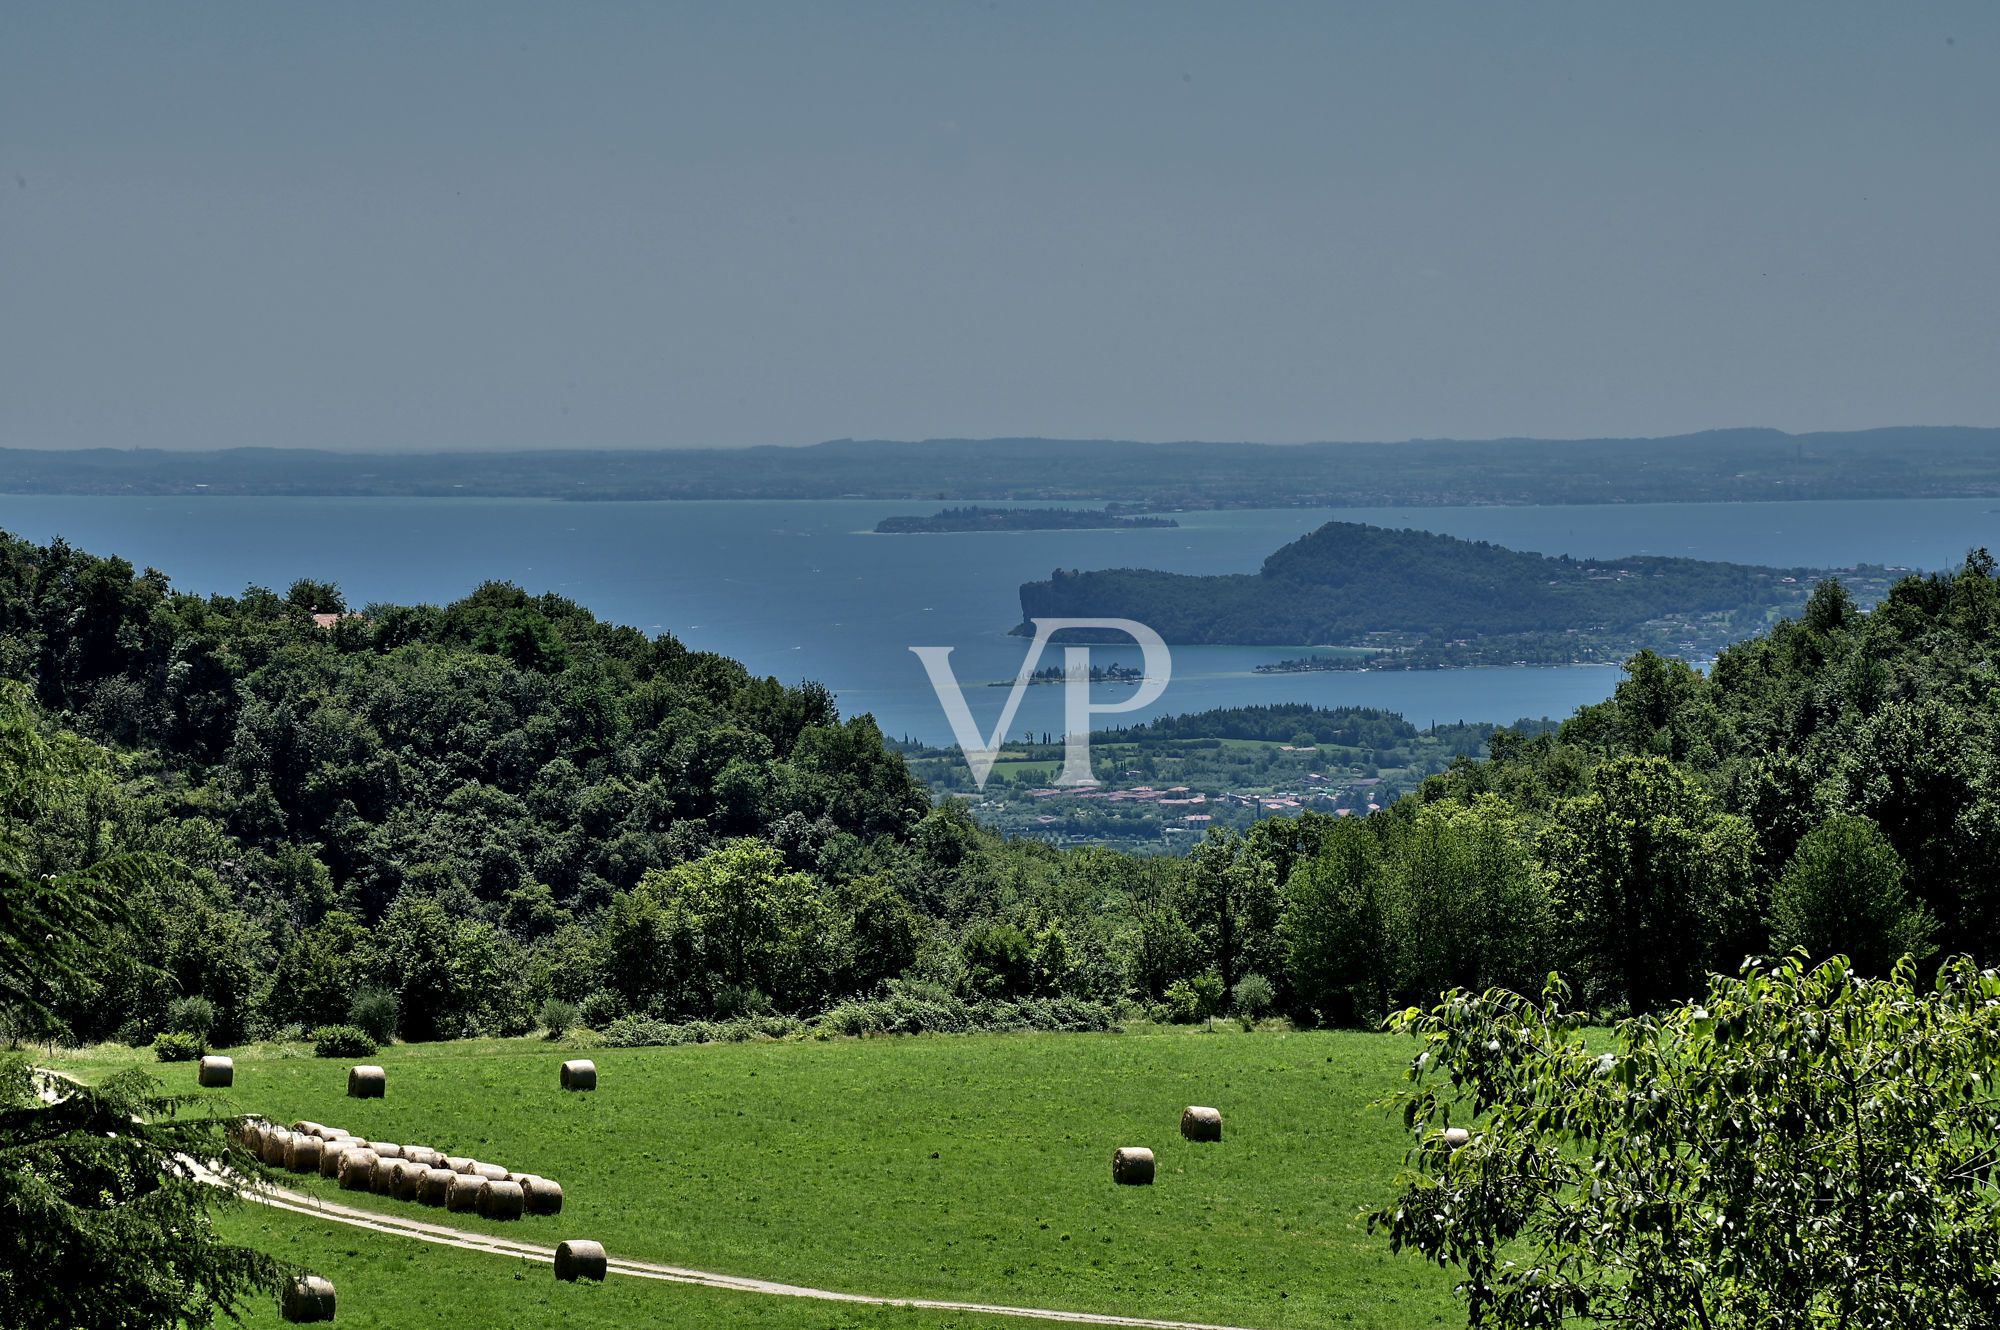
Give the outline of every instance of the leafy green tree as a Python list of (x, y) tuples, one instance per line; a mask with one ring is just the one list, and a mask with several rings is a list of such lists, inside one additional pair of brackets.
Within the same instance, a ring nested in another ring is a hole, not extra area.
[(475, 1032), (507, 1033), (524, 1031), (532, 1019), (510, 978), (511, 970), (501, 940), (491, 926), (476, 920), (454, 918), (435, 900), (406, 896), (399, 898), (369, 940), (369, 967), (376, 984), (396, 999), (402, 1036), (418, 1041), (460, 1037)]
[[(179, 1117), (186, 1100), (163, 1095), (149, 1077), (131, 1071), (89, 1088), (10, 1060), (0, 1063), (0, 1325), (96, 1328), (207, 1324), (254, 1292), (275, 1292), (288, 1270), (265, 1255), (220, 1241), (208, 1216), (228, 1192), (197, 1177), (193, 1159), (214, 1160), (227, 1177), (249, 1162), (223, 1139), (221, 1119)], [(59, 1001), (96, 989), (100, 954), (117, 926), (130, 922), (123, 896), (153, 886), (163, 865), (151, 856), (129, 856), (61, 866), (58, 852), (38, 835), (38, 822), (60, 820), (97, 777), (103, 757), (67, 734), (46, 739), (37, 729), (25, 689), (0, 682), (0, 1000), (10, 1021), (49, 1018)]]
[(1906, 959), (1883, 981), (1859, 978), (1841, 956), (1814, 969), (1797, 958), (1711, 978), (1705, 1000), (1620, 1022), (1609, 1041), (1594, 1039), (1554, 978), (1539, 1002), (1507, 992), (1449, 994), (1433, 1009), (1404, 1011), (1394, 1026), (1422, 1043), (1408, 1075), (1416, 1087), (1395, 1097), (1414, 1139), (1394, 1200), (1369, 1218), (1391, 1243), (1458, 1271), (1469, 1325), (1504, 1330), (1623, 1324), (1666, 1330), (1826, 1330), (1831, 1327), (1981, 1327), (1993, 1324), (2000, 1253), (2000, 1196), (1989, 1179), (2000, 1150), (2000, 1103), (1990, 1073), (2000, 1055), (2000, 977), (1957, 959), (1927, 988)]
[(848, 884), (846, 913), (850, 920), (847, 986), (851, 991), (867, 992), (883, 981), (901, 976), (916, 959), (924, 931), (924, 922), (901, 895), (875, 878)]
[(366, 944), (367, 932), (352, 916), (338, 910), (327, 914), (318, 924), (291, 935), (272, 970), (270, 988), (264, 1003), (267, 1018), (276, 1024), (295, 1024), (309, 1028), (346, 1021), (361, 975), (359, 956)]
[(1904, 866), (1879, 828), (1866, 819), (1838, 813), (1804, 837), (1772, 893), (1772, 947), (1782, 951), (1800, 950), (1814, 960), (1845, 952), (1861, 975), (1883, 977), (1904, 954), (1927, 956), (1935, 924), (1920, 907), (1912, 907), (1902, 887)]
[(1143, 992), (1148, 996), (1161, 997), (1173, 982), (1190, 977), (1199, 965), (1200, 945), (1193, 931), (1172, 903), (1163, 902), (1141, 913), (1138, 923), (1135, 963), (1136, 977)]
[(241, 1180), (258, 1169), (242, 1150), (224, 1139), (222, 1118), (182, 1115), (192, 1097), (165, 1095), (148, 1075), (127, 1071), (91, 1088), (10, 1060), (0, 1061), (0, 1324), (106, 1330), (212, 1324), (219, 1313), (233, 1317), (253, 1293), (275, 1294), (293, 1269), (252, 1249), (223, 1242), (210, 1215), (230, 1200), (228, 1191), (199, 1175), (194, 1159), (208, 1160), (225, 1180)]
[(1551, 961), (1552, 910), (1546, 883), (1516, 816), (1496, 796), (1487, 795), (1469, 805), (1447, 802), (1428, 804), (1389, 838), (1385, 849), (1388, 913), (1385, 925), (1392, 939), (1392, 982), (1400, 998), (1424, 1002), (1448, 987), (1532, 986)]
[(808, 875), (787, 869), (781, 854), (769, 844), (742, 838), (695, 860), (648, 876), (642, 887), (669, 908), (683, 912), (694, 941), (696, 966), (708, 977), (709, 992), (723, 984), (777, 994), (794, 1001), (804, 976), (823, 973), (832, 959), (821, 952), (825, 939), (815, 885)]
[(1982, 767), (1988, 766), (1963, 709), (1940, 698), (1891, 703), (1858, 727), (1843, 767), (1846, 810), (1874, 820), (1909, 871), (1909, 888), (1942, 922), (1944, 947), (1991, 957), (1992, 943), (1985, 931), (1996, 911), (1981, 896), (1990, 896), (1991, 888), (1982, 889), (1994, 848), (1978, 833), (1990, 820), (1983, 811)]
[(696, 936), (685, 911), (662, 904), (659, 893), (644, 884), (632, 891), (618, 893), (612, 900), (602, 929), (604, 983), (629, 1012), (663, 1011), (675, 1015), (694, 1014), (690, 988), (696, 979)]
[(1390, 912), (1380, 847), (1371, 828), (1361, 819), (1344, 819), (1330, 829), (1317, 856), (1301, 863), (1289, 878), (1279, 927), (1290, 986), (1298, 1003), (1327, 1023), (1347, 1025), (1387, 1013), (1390, 981), (1388, 917)]
[(519, 607), (506, 610), (500, 621), (490, 625), (478, 644), (480, 649), (494, 652), (520, 668), (547, 674), (559, 673), (566, 662), (567, 650), (560, 633), (546, 617), (532, 609)]
[(1590, 794), (1559, 803), (1543, 843), (1544, 857), (1555, 878), (1558, 931), (1572, 946), (1572, 963), (1588, 982), (1587, 993), (1594, 999), (1648, 1011), (1698, 991), (1708, 968), (1742, 956), (1761, 942), (1752, 875), (1753, 837), (1746, 822), (1719, 811), (1693, 777), (1663, 758), (1620, 757), (1595, 770)]
[(970, 985), (979, 997), (990, 999), (1022, 997), (1031, 993), (1035, 985), (1034, 948), (1027, 936), (1013, 924), (988, 921), (970, 929), (960, 943)]
[(0, 1013), (17, 1028), (47, 1025), (64, 1008), (86, 1002), (99, 991), (114, 929), (132, 923), (129, 896), (152, 886), (165, 867), (157, 856), (128, 854), (98, 857), (93, 825), (80, 845), (63, 844), (45, 833), (50, 825), (72, 820), (94, 823), (91, 791), (102, 782), (103, 756), (69, 734), (46, 739), (38, 731), (23, 687), (0, 680)]
[(1250, 970), (1275, 971), (1279, 962), (1278, 924), (1280, 907), (1274, 871), (1268, 863), (1248, 851), (1244, 839), (1230, 830), (1213, 830), (1192, 850), (1177, 898), (1180, 909), (1201, 945), (1204, 965), (1215, 970), (1225, 989)]

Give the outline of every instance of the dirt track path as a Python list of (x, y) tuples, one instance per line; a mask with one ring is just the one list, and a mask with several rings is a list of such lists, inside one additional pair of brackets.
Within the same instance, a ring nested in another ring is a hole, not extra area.
[[(613, 1257), (608, 1269), (622, 1275), (736, 1291), (841, 1302), (1006, 1316), (1093, 1326), (1130, 1327), (1139, 1330), (1236, 1330), (1240, 1328), (1178, 1321), (926, 1299), (860, 1295)], [(243, 1189), (246, 1200), (317, 1219), (334, 1221), (377, 1232), (473, 1251), (552, 1262), (555, 1248), (450, 1228), (442, 1225), (354, 1208), (279, 1188)]]

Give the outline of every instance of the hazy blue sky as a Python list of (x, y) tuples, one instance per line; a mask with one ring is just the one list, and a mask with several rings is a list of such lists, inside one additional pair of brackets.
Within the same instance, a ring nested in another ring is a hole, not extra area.
[(1833, 430), (1897, 423), (2000, 423), (2000, 4), (1168, 4), (438, 5), (7, 5), (0, 17), (0, 446), (635, 447), (995, 434), (1281, 440), (1665, 433), (1733, 424)]

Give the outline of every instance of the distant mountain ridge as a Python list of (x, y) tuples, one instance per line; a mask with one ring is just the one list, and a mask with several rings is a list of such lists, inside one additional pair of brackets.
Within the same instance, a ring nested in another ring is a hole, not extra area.
[(2000, 428), (1900, 427), (1855, 432), (1791, 435), (1764, 429), (1731, 429), (1658, 439), (1422, 441), (1287, 444), (1021, 439), (829, 442), (810, 446), (720, 450), (471, 452), (400, 454), (249, 448), (204, 452), (0, 449), (0, 493), (516, 497), (579, 499), (918, 499), (940, 501), (1046, 500), (1131, 503), (1163, 508), (1688, 502), (1823, 498), (2000, 497)]
[[(1119, 617), (1146, 623), (1171, 644), (1366, 645), (1371, 635), (1395, 634), (1414, 641), (1517, 637), (1531, 634), (1624, 635), (1653, 620), (1750, 613), (1759, 623), (1768, 612), (1799, 603), (1830, 570), (1773, 568), (1673, 557), (1633, 556), (1609, 561), (1552, 557), (1416, 530), (1334, 521), (1270, 554), (1257, 574), (1200, 576), (1131, 569), (1056, 572), (1050, 580), (1026, 583), (1019, 589), (1024, 620), (1042, 617)], [(1878, 591), (1901, 570), (1868, 568), (1841, 574)]]

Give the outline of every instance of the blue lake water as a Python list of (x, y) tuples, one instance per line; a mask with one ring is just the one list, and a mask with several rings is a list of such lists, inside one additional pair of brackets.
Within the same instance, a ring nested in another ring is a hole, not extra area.
[[(1900, 500), (1691, 505), (1240, 510), (1177, 515), (1179, 529), (877, 536), (869, 530), (882, 516), (935, 512), (937, 503), (885, 501), (572, 503), (539, 500), (57, 497), (0, 496), (0, 527), (41, 542), (60, 534), (84, 549), (162, 568), (183, 591), (235, 593), (251, 582), (282, 589), (301, 576), (340, 583), (351, 603), (451, 601), (489, 577), (566, 595), (608, 618), (723, 653), (787, 682), (816, 678), (837, 692), (844, 712), (872, 711), (887, 733), (950, 743), (952, 734), (911, 646), (951, 645), (958, 678), (969, 683), (1013, 678), (1026, 644), (1005, 634), (1020, 619), (1017, 586), (1061, 568), (1147, 567), (1189, 572), (1254, 571), (1270, 551), (1331, 519), (1415, 527), (1539, 552), (1605, 558), (1646, 552), (1777, 565), (1843, 567), (1866, 561), (1929, 569), (1957, 565), (1971, 546), (2000, 545), (2000, 515), (1993, 500)], [(1183, 647), (1174, 649), (1173, 683), (1155, 706), (1102, 724), (1212, 707), (1297, 701), (1387, 707), (1416, 722), (1558, 716), (1606, 696), (1619, 675), (1610, 668), (1536, 668), (1266, 676), (1251, 667), (1283, 656), (1282, 648)], [(1062, 729), (1061, 688), (1029, 688), (1012, 731)], [(998, 717), (1007, 689), (969, 688), (972, 713), (986, 727)], [(1096, 647), (1094, 659), (1138, 665), (1138, 651)], [(1105, 686), (1099, 701), (1130, 696), (1129, 686)]]

